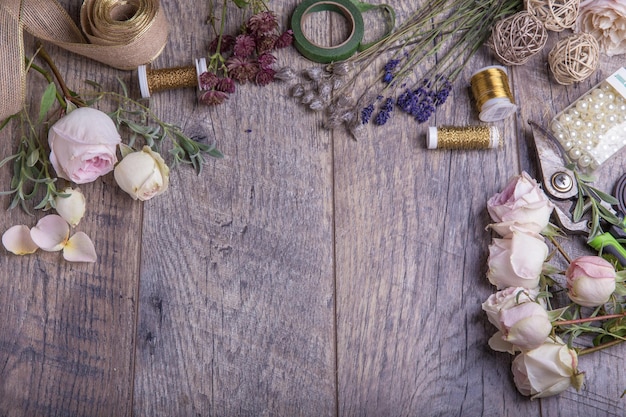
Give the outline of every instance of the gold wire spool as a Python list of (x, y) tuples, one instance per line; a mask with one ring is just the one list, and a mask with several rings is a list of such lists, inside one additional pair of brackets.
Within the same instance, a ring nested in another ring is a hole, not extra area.
[(207, 71), (206, 60), (203, 58), (196, 60), (196, 66), (175, 67), (160, 69), (150, 69), (147, 65), (138, 66), (138, 74), (141, 93), (143, 98), (148, 98), (153, 93), (170, 89), (190, 87), (199, 87), (199, 77), (202, 73)]
[(463, 150), (484, 149), (491, 149), (501, 146), (501, 137), (498, 129), (494, 126), (486, 126), (451, 127), (429, 127), (427, 134), (427, 149), (459, 149)]
[(489, 66), (475, 72), (472, 76), (470, 82), (470, 87), (478, 109), (480, 113), (479, 119), (484, 122), (493, 122), (505, 119), (517, 110), (509, 85), (508, 77), (505, 68), (500, 66)]

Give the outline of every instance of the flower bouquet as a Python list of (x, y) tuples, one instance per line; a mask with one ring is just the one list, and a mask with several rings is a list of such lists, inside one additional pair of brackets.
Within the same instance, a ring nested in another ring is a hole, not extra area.
[[(488, 227), (500, 236), (493, 239), (489, 249), (487, 278), (498, 290), (481, 305), (491, 323), (496, 327), (497, 331), (488, 342), (493, 350), (516, 355), (512, 363), (513, 380), (519, 392), (532, 398), (540, 398), (558, 394), (570, 387), (578, 389), (582, 386), (584, 374), (578, 370), (579, 357), (626, 341), (626, 272), (623, 267), (600, 256), (584, 256), (571, 260), (558, 243), (557, 238), (562, 234), (549, 220), (554, 206), (534, 179), (524, 172), (511, 178), (503, 190), (487, 200), (487, 209), (493, 222)], [(549, 263), (558, 250), (570, 265), (562, 271)], [(551, 252), (546, 242), (547, 238), (557, 249)]]

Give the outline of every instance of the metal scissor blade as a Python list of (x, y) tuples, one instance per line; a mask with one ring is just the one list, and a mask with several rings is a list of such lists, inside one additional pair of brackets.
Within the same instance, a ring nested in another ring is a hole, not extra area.
[(568, 200), (574, 198), (578, 193), (578, 189), (574, 173), (565, 166), (567, 156), (557, 139), (547, 130), (535, 122), (528, 121), (533, 130), (534, 143), (539, 167), (545, 192), (552, 198), (562, 200)]

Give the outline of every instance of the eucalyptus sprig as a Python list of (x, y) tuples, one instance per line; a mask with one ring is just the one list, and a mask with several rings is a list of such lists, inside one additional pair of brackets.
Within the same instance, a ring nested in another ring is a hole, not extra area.
[[(35, 65), (31, 58), (26, 65), (27, 70), (33, 69), (44, 77), (49, 83), (39, 101), (39, 110), (37, 119), (33, 120), (26, 108), (4, 120), (0, 126), (0, 130), (4, 129), (12, 120), (16, 120), (19, 139), (16, 153), (9, 156), (0, 161), (0, 168), (9, 163), (13, 163), (12, 177), (9, 191), (0, 191), (0, 195), (13, 195), (9, 209), (19, 206), (26, 212), (30, 214), (29, 202), (34, 201), (34, 209), (41, 209), (46, 210), (55, 207), (55, 197), (66, 195), (57, 189), (57, 179), (53, 176), (46, 141), (42, 139), (45, 135), (49, 126), (72, 102), (65, 98), (70, 94), (69, 90), (59, 91), (50, 74), (42, 68)], [(49, 57), (41, 47), (35, 52), (47, 61)], [(60, 108), (48, 119), (48, 115), (58, 102)], [(40, 198), (40, 188), (45, 188), (45, 194)], [(53, 72), (57, 75), (56, 68), (53, 66)]]
[(223, 154), (216, 147), (214, 143), (203, 143), (187, 135), (179, 126), (162, 120), (147, 106), (141, 102), (130, 97), (126, 84), (118, 78), (118, 82), (123, 93), (105, 91), (101, 85), (92, 81), (87, 82), (97, 90), (93, 93), (86, 92), (81, 94), (86, 97), (92, 96), (95, 102), (106, 98), (116, 103), (118, 108), (108, 113), (116, 125), (118, 129), (125, 128), (130, 131), (128, 145), (133, 148), (138, 138), (142, 139), (146, 145), (156, 152), (160, 152), (164, 142), (169, 139), (172, 146), (170, 151), (174, 159), (173, 165), (175, 166), (181, 163), (192, 165), (197, 174), (201, 174), (206, 156), (222, 158)]
[(579, 172), (573, 164), (568, 164), (567, 168), (573, 171), (578, 188), (578, 195), (573, 214), (573, 222), (579, 222), (587, 210), (591, 210), (590, 229), (588, 241), (603, 233), (601, 225), (602, 220), (614, 225), (619, 225), (622, 219), (619, 218), (610, 207), (614, 205), (618, 204), (618, 200), (613, 196), (591, 185), (596, 180), (592, 176)]

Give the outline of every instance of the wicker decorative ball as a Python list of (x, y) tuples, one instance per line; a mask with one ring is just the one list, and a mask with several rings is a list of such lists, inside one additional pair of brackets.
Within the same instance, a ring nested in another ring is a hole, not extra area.
[(550, 52), (548, 58), (548, 62), (555, 79), (559, 84), (568, 85), (582, 81), (592, 75), (598, 67), (599, 63), (599, 46), (596, 40), (592, 35), (585, 33), (573, 34), (559, 41)]
[(525, 0), (525, 6), (527, 11), (538, 18), (548, 30), (559, 32), (567, 28), (571, 28), (575, 24), (579, 11), (580, 0)]
[(524, 64), (534, 55), (543, 49), (548, 39), (548, 34), (543, 24), (535, 17), (526, 11), (521, 11), (497, 22), (493, 28), (491, 36), (488, 43), (496, 57), (500, 62), (506, 65), (520, 65)]

